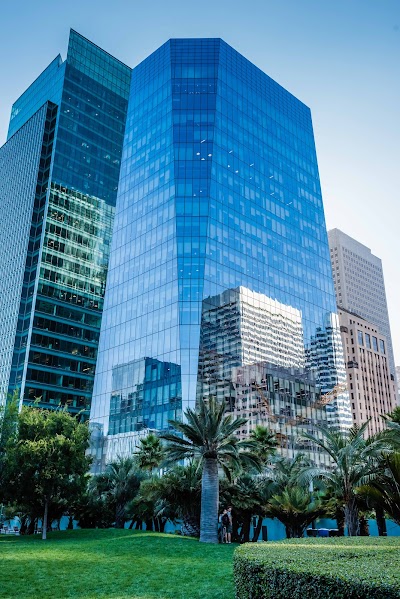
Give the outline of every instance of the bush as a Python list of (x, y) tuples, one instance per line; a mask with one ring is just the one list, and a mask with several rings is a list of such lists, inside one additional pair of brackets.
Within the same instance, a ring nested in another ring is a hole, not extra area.
[(395, 537), (391, 538), (342, 538), (324, 539), (295, 539), (259, 545), (247, 544), (238, 548), (234, 555), (234, 574), (237, 599), (400, 599), (400, 560), (399, 555), (400, 539)]

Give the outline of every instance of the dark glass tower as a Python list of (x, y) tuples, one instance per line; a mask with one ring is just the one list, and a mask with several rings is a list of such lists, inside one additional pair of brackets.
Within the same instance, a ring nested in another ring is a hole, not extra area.
[[(133, 70), (121, 171), (91, 415), (99, 439), (105, 440), (107, 457), (131, 450), (138, 436), (149, 429), (166, 429), (170, 418), (181, 418), (186, 407), (195, 405), (196, 398), (213, 394), (227, 402), (231, 410), (248, 416), (250, 428), (258, 422), (269, 423), (281, 440), (281, 450), (291, 456), (298, 448), (297, 435), (320, 420), (344, 427), (351, 424), (344, 368), (310, 109), (220, 39), (170, 40)], [(318, 458), (316, 448), (302, 445)]]
[[(71, 30), (66, 61), (57, 57), (13, 105), (7, 142), (0, 150), (0, 163), (5, 176), (0, 187), (0, 204), (2, 208), (0, 262), (2, 269), (7, 259), (14, 276), (0, 277), (0, 298), (9, 295), (0, 317), (1, 357), (1, 399), (18, 387), (24, 402), (31, 403), (39, 398), (38, 406), (49, 407), (67, 404), (71, 411), (89, 413), (102, 311), (126, 117), (131, 69), (75, 32)], [(18, 228), (21, 213), (24, 229)], [(24, 173), (29, 165), (29, 179)]]

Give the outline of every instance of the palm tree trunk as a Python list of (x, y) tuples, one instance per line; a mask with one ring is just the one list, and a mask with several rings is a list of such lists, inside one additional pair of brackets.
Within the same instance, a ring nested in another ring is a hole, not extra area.
[(381, 506), (377, 506), (375, 509), (377, 526), (378, 528), (378, 532), (379, 536), (387, 536), (386, 524), (385, 515), (383, 508)]
[(349, 537), (350, 536), (359, 536), (359, 516), (357, 503), (355, 497), (351, 496), (346, 503), (345, 508), (345, 519)]
[(149, 531), (154, 531), (154, 525), (153, 518), (149, 518), (145, 520), (146, 530)]
[(244, 516), (242, 530), (242, 537), (241, 542), (244, 543), (248, 543), (250, 540), (250, 536), (251, 518), (251, 514), (245, 514)]
[(285, 524), (285, 528), (286, 538), (289, 539), (294, 537), (292, 526), (288, 524)]
[(30, 518), (29, 524), (27, 528), (27, 532), (26, 534), (30, 535), (34, 534), (35, 530), (36, 523), (37, 521), (36, 517), (35, 517), (31, 515)]
[(336, 509), (336, 513), (335, 515), (337, 524), (338, 532), (338, 536), (344, 536), (345, 526), (345, 517), (343, 509), (340, 505)]
[(27, 515), (23, 515), (21, 519), (20, 534), (22, 535), (26, 534), (28, 528), (28, 524), (27, 523), (28, 517)]
[(256, 542), (258, 541), (262, 526), (263, 518), (262, 516), (259, 516), (257, 520), (257, 523), (255, 527), (254, 526), (254, 531), (253, 535), (252, 542)]
[(125, 518), (124, 520), (125, 510), (125, 505), (121, 504), (117, 504), (116, 508), (115, 519), (115, 528), (121, 529), (124, 528)]
[(359, 526), (360, 536), (369, 536), (369, 527), (368, 522), (364, 515), (361, 515), (359, 519)]
[(200, 542), (211, 543), (218, 543), (218, 514), (219, 492), (218, 464), (216, 458), (205, 458), (203, 465), (202, 480), (201, 503), (200, 534)]

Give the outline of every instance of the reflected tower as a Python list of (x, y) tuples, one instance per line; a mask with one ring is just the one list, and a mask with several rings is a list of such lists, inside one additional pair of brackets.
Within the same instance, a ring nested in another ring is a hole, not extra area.
[[(92, 424), (106, 437), (127, 434), (114, 431), (115, 407), (113, 381), (118, 368), (150, 359), (172, 367), (180, 380), (179, 397), (164, 393), (166, 407), (154, 428), (166, 428), (168, 418), (182, 418), (185, 408), (195, 406), (196, 398), (212, 391), (235, 400), (235, 380), (246, 380), (245, 368), (257, 368), (262, 380), (275, 375), (280, 368), (300, 402), (326, 393), (344, 381), (343, 359), (331, 359), (333, 353), (342, 351), (337, 327), (336, 306), (310, 109), (220, 39), (171, 39), (133, 70), (120, 178), (91, 415)], [(332, 425), (346, 427), (352, 423), (346, 390), (340, 404), (328, 401), (334, 414)], [(328, 327), (328, 331), (316, 354), (315, 337)], [(327, 421), (327, 410), (321, 407), (317, 420)], [(133, 382), (126, 380), (126, 397)], [(226, 396), (224, 386), (231, 386)]]

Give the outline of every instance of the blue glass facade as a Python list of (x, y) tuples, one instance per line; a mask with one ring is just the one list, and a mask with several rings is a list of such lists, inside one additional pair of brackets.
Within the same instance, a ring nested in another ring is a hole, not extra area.
[(30, 403), (39, 398), (39, 406), (50, 407), (67, 404), (70, 410), (88, 415), (92, 392), (111, 237), (119, 175), (131, 72), (129, 68), (75, 32), (71, 31), (66, 61), (58, 56), (16, 102), (12, 109), (7, 146), (33, 117), (39, 106), (49, 101), (54, 108), (52, 128), (46, 140), (47, 154), (39, 156), (42, 173), (31, 221), (31, 227), (26, 239), (27, 249), (23, 293), (20, 298), (18, 327), (16, 331), (8, 387), (9, 392), (19, 387), (23, 401)]
[[(247, 415), (250, 427), (260, 420), (271, 425), (280, 437), (282, 450), (291, 455), (298, 447), (298, 433), (320, 420), (346, 427), (351, 423), (326, 230), (310, 111), (301, 102), (221, 40), (215, 39), (170, 40), (133, 70), (112, 245), (91, 414), (92, 425), (107, 438), (109, 456), (113, 442), (121, 454), (125, 440), (148, 428), (165, 429), (169, 418), (181, 418), (186, 406), (195, 406), (196, 398), (213, 394), (226, 401), (233, 411)], [(121, 417), (116, 428), (114, 393), (126, 400), (130, 392), (129, 365), (146, 359), (172, 366), (181, 379), (177, 394), (171, 393), (169, 377), (148, 398), (147, 411), (141, 421)], [(114, 386), (116, 372), (120, 374), (118, 391)]]
[(8, 141), (0, 150), (0, 332), (0, 405), (7, 395), (13, 359), (14, 348), (22, 332), (23, 315), (29, 307), (29, 274), (34, 268), (30, 238), (40, 226), (41, 212), (48, 180), (44, 166), (47, 158), (51, 152), (56, 111), (56, 106), (46, 102)]

